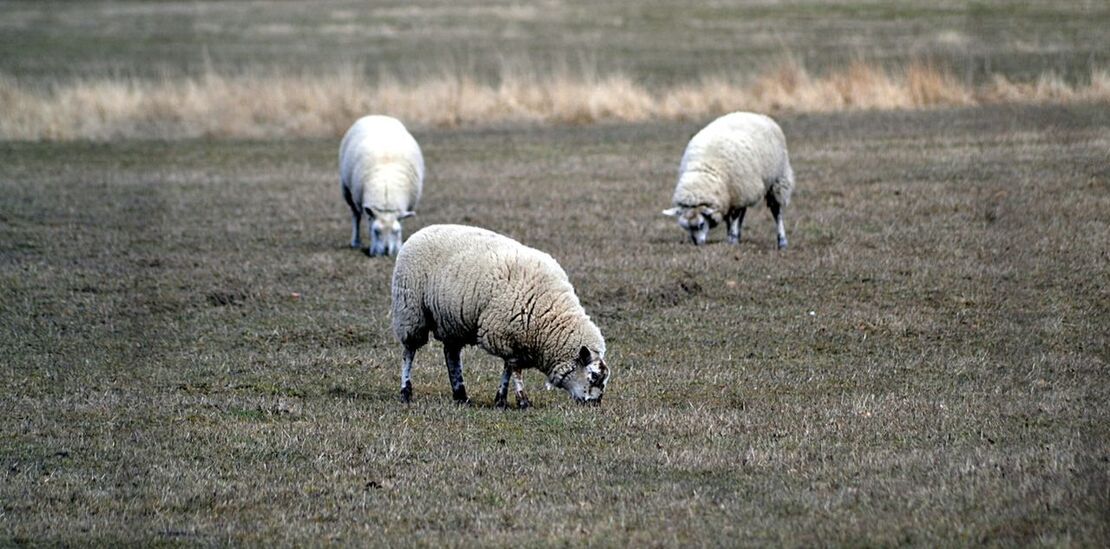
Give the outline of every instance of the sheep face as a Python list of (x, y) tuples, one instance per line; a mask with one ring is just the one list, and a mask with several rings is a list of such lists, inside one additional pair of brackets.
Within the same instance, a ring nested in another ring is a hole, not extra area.
[(707, 206), (676, 206), (661, 212), (665, 215), (675, 217), (680, 227), (688, 232), (692, 242), (696, 245), (703, 245), (710, 230), (724, 219), (718, 209)]
[(600, 404), (609, 376), (609, 370), (600, 355), (583, 346), (576, 358), (562, 369), (556, 367), (555, 372), (565, 371), (561, 374), (555, 374), (550, 381), (551, 385), (565, 389), (575, 401), (585, 404)]
[(371, 214), (372, 221), (370, 229), (371, 243), (369, 251), (371, 256), (396, 256), (402, 246), (402, 227), (399, 220), (415, 215), (414, 212), (409, 211), (398, 214), (392, 213)]

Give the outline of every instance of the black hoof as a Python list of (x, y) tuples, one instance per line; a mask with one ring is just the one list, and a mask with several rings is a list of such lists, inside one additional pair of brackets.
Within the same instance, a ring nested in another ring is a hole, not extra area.
[(522, 410), (530, 408), (532, 405), (530, 401), (526, 398), (518, 400), (517, 405), (518, 409)]
[(505, 395), (499, 394), (495, 396), (494, 402), (494, 406), (500, 409), (504, 409), (508, 408), (508, 404)]
[(453, 398), (456, 403), (463, 404), (469, 404), (470, 400), (464, 387), (461, 387), (457, 390), (453, 390)]
[(402, 403), (410, 403), (412, 398), (412, 389), (411, 385), (405, 385), (401, 390), (400, 395), (400, 399)]

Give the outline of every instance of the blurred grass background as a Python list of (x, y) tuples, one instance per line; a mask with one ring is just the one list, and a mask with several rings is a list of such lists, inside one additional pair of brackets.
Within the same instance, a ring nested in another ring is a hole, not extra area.
[(927, 59), (948, 67), (974, 85), (996, 72), (1018, 80), (1030, 80), (1049, 70), (1071, 80), (1088, 76), (1091, 67), (1110, 64), (1110, 7), (1105, 2), (1074, 0), (1055, 2), (989, 1), (978, 2), (846, 1), (725, 1), (702, 4), (673, 0), (542, 1), (538, 2), (424, 0), (368, 3), (343, 0), (319, 2), (226, 1), (0, 2), (0, 73), (47, 82), (66, 77), (200, 75), (211, 66), (223, 74), (259, 67), (312, 72), (354, 62), (371, 76), (380, 71), (403, 75), (444, 64), (467, 69), (482, 81), (498, 77), (503, 58), (522, 59), (542, 70), (585, 58), (602, 73), (622, 72), (651, 88), (672, 85), (707, 74), (755, 71), (787, 52), (818, 73), (861, 58), (887, 68), (905, 66), (911, 59)]
[(1104, 3), (933, 3), (926, 7), (910, 2), (744, 2), (688, 5), (684, 2), (628, 2), (458, 3), (232, 2), (142, 2), (6, 3), (0, 22), (0, 140), (41, 139), (338, 137), (360, 113), (388, 112), (415, 126), (493, 125), (519, 123), (581, 123), (701, 118), (736, 110), (779, 112), (931, 108), (1000, 103), (1110, 102), (1109, 35), (1110, 9)]

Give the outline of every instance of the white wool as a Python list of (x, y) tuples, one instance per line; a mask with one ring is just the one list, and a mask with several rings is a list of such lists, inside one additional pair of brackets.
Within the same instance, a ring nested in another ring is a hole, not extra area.
[[(431, 225), (410, 236), (397, 258), (392, 281), (392, 327), (406, 351), (414, 351), (425, 344), (430, 333), (447, 347), (475, 345), (506, 361), (506, 377), (510, 369), (536, 368), (581, 400), (599, 397), (608, 375), (604, 365), (605, 343), (601, 333), (583, 309), (565, 272), (551, 256), (485, 229), (458, 225)], [(586, 362), (580, 359), (583, 347), (588, 351)]]
[(424, 163), (420, 146), (399, 120), (388, 116), (373, 115), (363, 117), (354, 123), (341, 141), (339, 158), (341, 186), (349, 190), (356, 204), (371, 212), (376, 216), (385, 213), (400, 213), (414, 210), (421, 195), (424, 175)]
[(509, 238), (481, 228), (457, 225), (431, 225), (410, 236), (397, 260), (393, 276), (393, 325), (395, 333), (402, 342), (419, 335), (421, 330), (431, 330), (436, 339), (476, 345), (501, 359), (526, 358), (545, 374), (560, 364), (574, 359), (582, 345), (603, 357), (606, 346), (601, 333), (584, 311), (564, 271), (551, 256)]
[(789, 162), (785, 139), (782, 130), (775, 121), (764, 115), (742, 112), (736, 112), (718, 118), (697, 133), (688, 144), (680, 164), (678, 181), (672, 199), (674, 206), (709, 206), (722, 212), (756, 205), (770, 192), (782, 206), (788, 205), (794, 185), (794, 175)]

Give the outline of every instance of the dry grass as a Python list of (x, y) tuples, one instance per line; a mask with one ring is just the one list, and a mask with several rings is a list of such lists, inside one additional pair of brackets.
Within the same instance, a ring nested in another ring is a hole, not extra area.
[(888, 71), (863, 61), (823, 75), (814, 75), (792, 57), (753, 78), (710, 76), (696, 82), (653, 91), (621, 73), (602, 75), (591, 69), (564, 69), (542, 74), (519, 68), (503, 68), (496, 83), (482, 82), (458, 69), (433, 70), (429, 76), (407, 78), (386, 74), (370, 80), (352, 65), (325, 75), (249, 71), (231, 76), (210, 69), (201, 76), (154, 79), (114, 78), (75, 79), (46, 86), (27, 86), (10, 77), (0, 77), (0, 140), (227, 137), (242, 138), (335, 137), (356, 117), (371, 112), (392, 114), (418, 127), (484, 126), (520, 122), (583, 124), (595, 122), (699, 119), (734, 110), (751, 110), (775, 113), (859, 110), (921, 109), (1005, 103), (1061, 104), (1110, 101), (1110, 72), (1093, 68), (1089, 82), (1076, 85), (1049, 73), (1030, 83), (1016, 83), (996, 74), (987, 85), (971, 88), (940, 67), (925, 63), (912, 63), (902, 71)]
[(492, 409), (500, 365), (475, 349), (464, 353), (473, 408), (453, 406), (437, 342), (416, 356), (414, 405), (397, 402), (399, 351), (387, 318), (391, 262), (347, 249), (348, 219), (336, 184), (336, 140), (5, 143), (0, 153), (0, 545), (199, 545), (592, 546), (1106, 546), (1110, 536), (1110, 381), (1109, 179), (1110, 111), (1099, 105), (1005, 107), (783, 116), (799, 186), (787, 217), (792, 249), (778, 254), (767, 209), (749, 212), (741, 245), (728, 246), (719, 227), (704, 248), (689, 246), (673, 221), (662, 216), (685, 140), (704, 121), (417, 131), (430, 167), (423, 200), (406, 233), (431, 223), (458, 222), (490, 227), (549, 252), (565, 267), (585, 307), (606, 335), (614, 378), (601, 408), (582, 408), (559, 393), (540, 391), (541, 375), (526, 373), (537, 406), (526, 411)]

